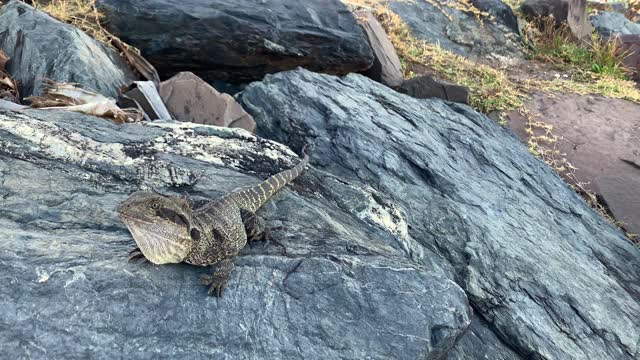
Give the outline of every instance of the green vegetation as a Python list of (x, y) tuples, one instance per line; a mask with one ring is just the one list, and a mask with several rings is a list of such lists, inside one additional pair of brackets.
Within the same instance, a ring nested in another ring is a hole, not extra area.
[(531, 58), (561, 66), (577, 75), (574, 80), (588, 81), (599, 78), (592, 75), (595, 74), (625, 80), (627, 79), (622, 63), (626, 54), (620, 51), (618, 44), (615, 40), (603, 40), (595, 33), (587, 40), (576, 40), (566, 24), (557, 26), (550, 17), (532, 22), (528, 27), (529, 36), (525, 39), (533, 49), (530, 53)]

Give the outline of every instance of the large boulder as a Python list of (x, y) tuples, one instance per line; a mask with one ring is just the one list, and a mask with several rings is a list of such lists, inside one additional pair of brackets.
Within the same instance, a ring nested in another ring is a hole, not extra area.
[(492, 19), (475, 14), (470, 11), (463, 11), (453, 2), (440, 0), (426, 1), (415, 1), (391, 0), (387, 6), (395, 13), (411, 28), (413, 35), (420, 39), (436, 44), (440, 44), (443, 48), (468, 58), (501, 61), (505, 58), (522, 58), (522, 51), (518, 41), (519, 36), (516, 30), (502, 22), (500, 18)]
[[(631, 233), (640, 234), (640, 189), (636, 179), (640, 179), (640, 161), (634, 160), (636, 155), (640, 153), (640, 105), (626, 100), (606, 98), (601, 96), (568, 94), (550, 97), (540, 93), (535, 95), (524, 105), (527, 110), (527, 116), (535, 121), (539, 120), (553, 127), (553, 133), (561, 138), (552, 146), (576, 168), (565, 180), (572, 184), (582, 186), (586, 189), (597, 194)], [(506, 115), (511, 128), (525, 143), (531, 137), (545, 135), (546, 129), (534, 127), (532, 133), (526, 116), (516, 110)]]
[(97, 5), (109, 20), (107, 24), (110, 30), (128, 43), (141, 49), (143, 55), (166, 77), (181, 71), (191, 71), (208, 81), (215, 80), (239, 81), (260, 79), (264, 74), (290, 69), (301, 66), (317, 71), (340, 74), (366, 70), (373, 63), (373, 55), (362, 30), (349, 10), (338, 0), (316, 0), (300, 1), (278, 0), (259, 1), (249, 0), (191, 0), (183, 1), (161, 0), (98, 0)]
[(594, 211), (545, 164), (531, 155), (511, 132), (466, 106), (434, 99), (415, 99), (395, 92), (360, 75), (339, 78), (298, 70), (269, 76), (262, 82), (249, 85), (241, 95), (241, 102), (258, 123), (258, 134), (299, 147), (306, 143), (314, 143), (312, 162), (317, 169), (362, 186), (366, 184), (382, 194), (406, 216), (407, 228), (406, 247), (418, 262), (433, 262), (428, 253), (435, 252), (446, 261), (445, 269), (466, 292), (477, 315), (482, 319), (458, 342), (457, 355), (480, 359), (486, 354), (516, 354), (535, 359), (636, 359), (640, 351), (640, 248)]
[(360, 359), (441, 359), (470, 324), (470, 310), (464, 292), (440, 269), (435, 254), (424, 254), (435, 261), (428, 266), (410, 259), (406, 246), (411, 246), (404, 214), (375, 189), (309, 167), (298, 181), (274, 197), (261, 212), (271, 227), (274, 240), (269, 244), (254, 244), (245, 249), (237, 261), (223, 299), (210, 298), (196, 279), (210, 269), (181, 264), (165, 266), (128, 264), (126, 255), (136, 245), (125, 227), (118, 219), (114, 209), (132, 192), (142, 188), (190, 194), (196, 202), (222, 194), (242, 185), (254, 184), (273, 172), (288, 168), (300, 160), (284, 145), (254, 137), (244, 130), (175, 122), (158, 122), (116, 125), (109, 121), (76, 113), (28, 110), (22, 113), (0, 112), (0, 226), (2, 233), (0, 244), (0, 349), (9, 358), (85, 358)]
[(94, 90), (106, 96), (117, 97), (120, 87), (137, 79), (126, 63), (116, 51), (97, 41), (75, 27), (61, 22), (44, 13), (20, 1), (14, 0), (3, 6), (0, 15), (0, 50), (4, 50), (11, 59), (7, 65), (7, 70), (19, 83), (21, 96), (42, 95), (41, 86), (43, 79), (49, 79), (60, 82), (73, 82)]

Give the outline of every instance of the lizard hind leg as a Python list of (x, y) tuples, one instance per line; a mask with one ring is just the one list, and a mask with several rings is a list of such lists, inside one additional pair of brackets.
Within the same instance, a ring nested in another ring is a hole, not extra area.
[(218, 297), (222, 297), (225, 287), (229, 280), (229, 277), (234, 265), (233, 263), (233, 259), (224, 259), (217, 264), (214, 270), (211, 275), (202, 275), (200, 278), (200, 283), (204, 285), (209, 287), (208, 295)]
[(268, 228), (265, 220), (261, 217), (249, 211), (241, 210), (241, 214), (243, 222), (247, 236), (247, 241), (267, 240), (267, 241), (271, 239), (270, 232)]

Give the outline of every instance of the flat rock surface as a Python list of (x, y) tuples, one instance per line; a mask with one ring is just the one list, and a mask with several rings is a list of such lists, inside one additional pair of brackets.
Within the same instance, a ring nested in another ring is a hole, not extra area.
[(30, 110), (23, 113), (0, 111), (0, 213), (0, 283), (0, 348), (12, 358), (85, 358), (348, 359), (441, 359), (469, 325), (471, 313), (464, 293), (435, 262), (429, 266), (408, 258), (402, 233), (407, 231), (402, 214), (377, 191), (308, 167), (303, 176), (272, 199), (261, 212), (272, 229), (273, 241), (269, 244), (255, 243), (242, 251), (222, 299), (210, 298), (196, 279), (211, 270), (182, 264), (165, 266), (127, 263), (127, 255), (135, 243), (115, 213), (116, 206), (135, 190), (154, 188), (160, 191), (190, 194), (196, 202), (220, 195), (239, 186), (255, 184), (274, 172), (293, 166), (300, 159), (285, 146), (253, 137), (243, 130), (175, 122), (162, 122), (116, 125), (107, 120), (74, 113)]
[(517, 43), (518, 34), (513, 29), (501, 22), (483, 17), (479, 20), (471, 11), (462, 11), (456, 2), (442, 1), (444, 0), (416, 1), (391, 0), (388, 6), (395, 13), (410, 27), (415, 37), (434, 44), (438, 43), (444, 48), (462, 56), (473, 59), (485, 59), (500, 60), (504, 58), (522, 58), (522, 52)]
[[(625, 179), (638, 179), (640, 175), (640, 167), (630, 159), (640, 154), (640, 105), (628, 101), (587, 95), (560, 94), (550, 97), (543, 94), (537, 94), (524, 105), (535, 121), (540, 121), (553, 126), (553, 133), (561, 138), (557, 145), (557, 149), (575, 168), (575, 178), (565, 179), (574, 184), (576, 180), (584, 184), (587, 189), (601, 195), (618, 220), (625, 222), (628, 230), (633, 233), (640, 234), (640, 205), (636, 197), (640, 192), (637, 181), (629, 181)], [(527, 141), (527, 119), (516, 111), (507, 116), (509, 125), (523, 141)], [(606, 189), (598, 185), (606, 179)], [(541, 134), (536, 130), (536, 136)]]
[(7, 65), (7, 70), (19, 83), (21, 96), (42, 95), (41, 85), (44, 78), (60, 82), (73, 82), (94, 90), (103, 95), (117, 98), (120, 87), (138, 79), (136, 77), (116, 51), (97, 41), (71, 25), (65, 24), (38, 10), (22, 2), (14, 0), (3, 6), (0, 15), (0, 48), (6, 52), (11, 59)]
[(444, 269), (466, 292), (475, 313), (483, 319), (457, 343), (456, 352), (478, 360), (486, 354), (518, 354), (524, 359), (637, 359), (640, 353), (640, 249), (625, 238), (623, 234), (597, 214), (546, 165), (531, 155), (511, 132), (466, 106), (433, 99), (419, 100), (397, 93), (362, 76), (354, 75), (339, 78), (298, 70), (268, 76), (263, 82), (250, 84), (240, 96), (244, 107), (256, 119), (259, 135), (298, 147), (313, 142), (312, 161), (315, 168), (357, 184), (366, 184), (385, 196), (405, 214), (407, 223), (406, 248), (418, 262), (433, 263), (432, 252), (445, 261)]
[(163, 0), (97, 0), (97, 6), (107, 15), (109, 29), (128, 43), (141, 49), (142, 53), (166, 78), (180, 71), (191, 71), (208, 81), (223, 80), (238, 82), (259, 79), (265, 74), (302, 66), (315, 71), (339, 74), (365, 70), (372, 65), (373, 55), (362, 30), (349, 10), (338, 0), (311, 0), (301, 1), (279, 0), (187, 0), (183, 1)]

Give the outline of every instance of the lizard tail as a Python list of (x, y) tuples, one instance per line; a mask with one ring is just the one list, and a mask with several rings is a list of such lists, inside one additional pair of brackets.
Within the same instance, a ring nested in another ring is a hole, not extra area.
[(309, 163), (309, 157), (306, 152), (307, 146), (305, 145), (302, 151), (303, 159), (294, 167), (276, 174), (270, 177), (261, 183), (246, 189), (241, 190), (236, 193), (236, 199), (241, 208), (254, 212), (259, 208), (273, 195), (289, 183), (298, 177)]

